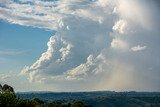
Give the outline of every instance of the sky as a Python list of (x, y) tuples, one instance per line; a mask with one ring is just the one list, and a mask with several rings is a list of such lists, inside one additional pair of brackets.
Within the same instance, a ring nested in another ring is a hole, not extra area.
[(102, 90), (121, 91), (160, 91), (160, 48), (159, 50), (160, 42), (160, 16), (159, 12), (160, 8), (160, 4), (159, 0), (79, 0), (1, 0), (0, 3), (0, 83), (5, 84), (6, 83), (14, 87), (15, 91), (59, 91), (57, 92), (65, 91), (98, 91)]

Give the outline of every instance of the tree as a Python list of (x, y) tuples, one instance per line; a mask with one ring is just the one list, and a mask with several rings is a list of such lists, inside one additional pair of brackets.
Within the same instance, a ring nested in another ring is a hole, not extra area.
[(73, 101), (73, 102), (71, 106), (72, 107), (85, 107), (85, 104), (83, 102), (79, 101)]
[(2, 85), (0, 83), (0, 93), (2, 93)]
[(14, 89), (10, 86), (6, 84), (4, 84), (2, 88), (2, 93), (8, 93), (15, 94)]
[(16, 107), (14, 106), (15, 104), (16, 101), (17, 103), (16, 98), (14, 94), (6, 93), (2, 93), (4, 94), (0, 94), (0, 107)]
[(36, 105), (43, 105), (45, 103), (43, 101), (37, 98), (34, 98), (32, 101), (33, 104)]

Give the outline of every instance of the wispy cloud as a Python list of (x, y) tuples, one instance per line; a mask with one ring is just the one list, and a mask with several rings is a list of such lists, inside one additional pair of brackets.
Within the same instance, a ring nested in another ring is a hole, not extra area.
[(6, 74), (0, 74), (0, 83), (5, 82), (11, 77), (10, 75)]
[(29, 51), (20, 50), (10, 49), (6, 49), (4, 50), (0, 50), (0, 55), (7, 56), (5, 55), (9, 56), (13, 56), (18, 55), (25, 54)]
[(135, 52), (144, 50), (148, 47), (147, 46), (143, 46), (137, 45), (139, 46), (132, 47), (131, 50)]

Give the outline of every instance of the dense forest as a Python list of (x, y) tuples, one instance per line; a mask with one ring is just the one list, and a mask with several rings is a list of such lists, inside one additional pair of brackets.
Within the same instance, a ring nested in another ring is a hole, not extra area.
[(77, 92), (59, 93), (48, 92), (42, 93), (38, 92), (26, 93), (15, 93), (13, 88), (5, 83), (3, 86), (0, 83), (0, 107), (160, 107), (160, 93), (158, 92), (149, 93), (145, 92), (110, 92), (106, 91), (102, 92)]

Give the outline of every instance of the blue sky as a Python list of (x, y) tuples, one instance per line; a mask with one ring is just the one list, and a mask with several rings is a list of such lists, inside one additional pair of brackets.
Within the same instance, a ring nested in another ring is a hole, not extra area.
[(19, 73), (24, 66), (26, 65), (30, 65), (31, 64), (39, 58), (41, 53), (43, 53), (46, 49), (47, 51), (47, 45), (46, 45), (49, 39), (49, 38), (53, 33), (53, 31), (52, 31), (30, 27), (21, 26), (13, 24), (10, 24), (1, 20), (0, 23), (0, 51), (0, 61), (1, 59), (0, 68), (1, 68), (0, 72), (5, 74), (10, 73)]
[(124, 91), (160, 91), (159, 65), (160, 61), (160, 52), (159, 48), (160, 42), (160, 20), (158, 0), (147, 1), (145, 0), (133, 0), (135, 1), (127, 0), (58, 0), (54, 1), (48, 0), (1, 0), (0, 3), (0, 83), (7, 83), (15, 87), (15, 91), (90, 91), (101, 90)]

